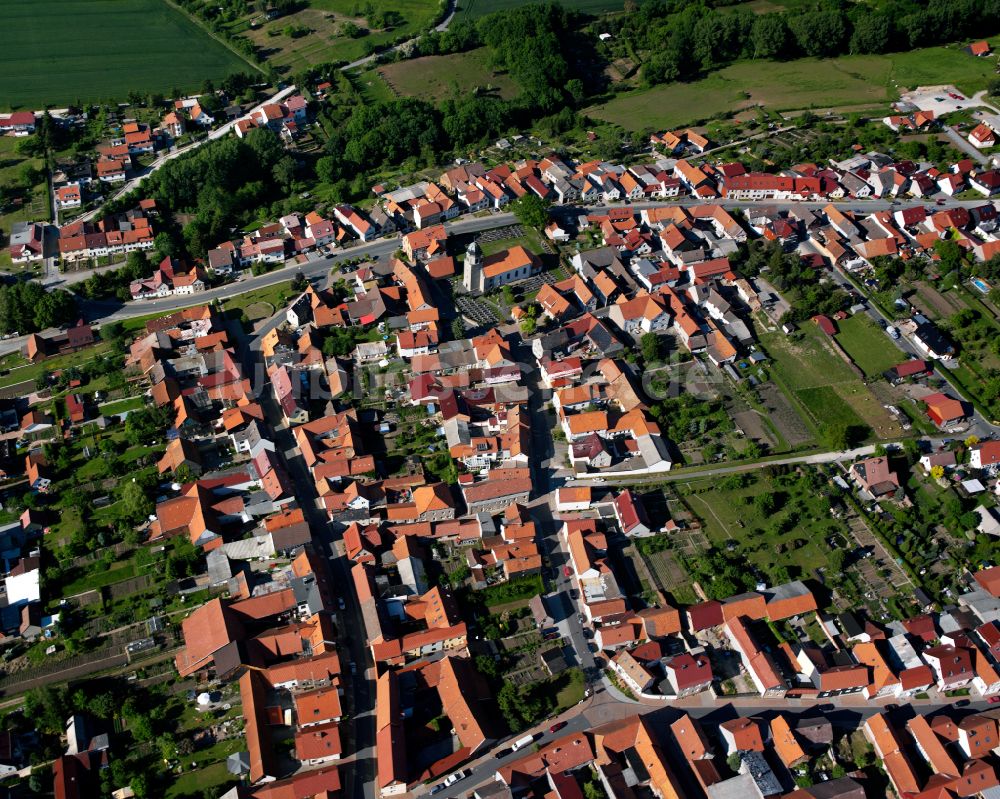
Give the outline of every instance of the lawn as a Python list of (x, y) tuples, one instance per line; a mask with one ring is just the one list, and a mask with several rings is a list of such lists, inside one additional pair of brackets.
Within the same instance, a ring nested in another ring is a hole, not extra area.
[(276, 309), (284, 305), (290, 300), (294, 293), (291, 288), (291, 280), (289, 280), (234, 296), (224, 301), (223, 306), (224, 311), (244, 311), (252, 305), (259, 303), (267, 303)]
[(134, 563), (128, 562), (87, 575), (63, 586), (62, 595), (69, 596), (104, 587), (115, 583), (122, 582), (136, 575)]
[(903, 357), (883, 331), (874, 324), (866, 314), (859, 313), (838, 323), (837, 341), (862, 371), (869, 377), (876, 377), (900, 362)]
[(205, 79), (220, 79), (232, 73), (251, 71), (250, 65), (204, 31), (194, 21), (162, 0), (3, 0), (0, 10), (0, 106), (36, 108), (125, 96), (131, 91), (169, 93), (173, 87), (182, 91), (200, 88)]
[(890, 416), (846, 362), (836, 355), (824, 339), (824, 335), (812, 322), (804, 322), (795, 337), (788, 337), (781, 333), (763, 334), (761, 340), (772, 360), (770, 370), (776, 382), (806, 413), (815, 427), (846, 420), (850, 424), (862, 423), (870, 428), (878, 439), (890, 439), (902, 436), (902, 428)]
[[(396, 11), (401, 15), (402, 23), (392, 29), (380, 30), (369, 29), (366, 19), (358, 13), (365, 5), (354, 0), (311, 0), (298, 11), (251, 29), (243, 22), (239, 32), (267, 51), (269, 62), (277, 67), (297, 71), (319, 63), (353, 61), (367, 55), (366, 47), (386, 45), (402, 37), (412, 37), (428, 29), (440, 10), (439, 0), (384, 0), (376, 4), (380, 11)], [(344, 34), (342, 26), (346, 23), (351, 23), (368, 32), (355, 38)], [(288, 34), (296, 33), (296, 29), (308, 29), (307, 33), (296, 37)]]
[(467, 52), (441, 56), (429, 56), (383, 66), (376, 71), (365, 73), (369, 80), (380, 77), (391, 93), (404, 96), (411, 96), (431, 101), (437, 101), (455, 93), (464, 94), (479, 89), (495, 89), (502, 98), (509, 99), (517, 94), (517, 87), (511, 78), (504, 73), (494, 72), (489, 66), (486, 47)]
[(973, 58), (955, 48), (933, 47), (906, 53), (873, 56), (848, 56), (832, 59), (803, 59), (787, 62), (739, 62), (695, 82), (667, 84), (650, 89), (623, 94), (606, 103), (585, 110), (589, 116), (615, 123), (631, 130), (672, 128), (752, 106), (761, 105), (776, 110), (820, 108), (886, 103), (899, 95), (896, 86), (911, 88), (919, 85), (953, 83), (969, 93), (985, 87), (994, 67), (990, 60)]
[(236, 782), (236, 778), (228, 772), (225, 760), (211, 764), (204, 768), (193, 770), (174, 778), (165, 795), (166, 799), (172, 799), (199, 795), (203, 792), (215, 789), (219, 796), (225, 787)]
[(69, 353), (48, 358), (38, 363), (12, 368), (7, 375), (0, 377), (0, 388), (26, 381), (34, 381), (45, 372), (53, 372), (73, 366), (80, 367), (88, 361), (110, 352), (110, 345), (106, 342), (98, 342), (94, 346), (76, 353)]
[(113, 415), (136, 410), (143, 408), (145, 404), (144, 398), (137, 396), (102, 404), (99, 408), (100, 412), (104, 415)]
[(544, 587), (541, 578), (538, 574), (514, 579), (481, 590), (476, 592), (487, 607), (492, 607), (531, 598), (544, 592)]
[[(25, 189), (16, 206), (12, 204), (10, 208), (0, 208), (0, 230), (5, 238), (9, 235), (13, 223), (27, 221), (48, 221), (51, 216), (44, 173), (40, 173), (43, 178), (29, 189)], [(18, 153), (17, 146), (23, 140), (13, 137), (0, 136), (0, 185), (8, 186), (21, 185), (21, 179), (26, 169), (44, 170), (45, 162), (39, 158), (28, 158)], [(11, 269), (13, 265), (8, 251), (5, 247), (0, 254), (0, 269)], [(0, 87), (2, 87), (4, 78), (0, 75)], [(0, 54), (0, 64), (4, 57)]]
[(559, 676), (558, 682), (562, 683), (557, 692), (556, 697), (557, 708), (555, 714), (561, 713), (583, 700), (585, 687), (583, 673), (578, 667), (565, 672)]
[[(456, 20), (463, 18), (477, 18), (493, 12), (510, 9), (528, 4), (535, 0), (459, 0), (456, 16)], [(563, 0), (562, 5), (568, 9), (591, 14), (598, 14), (610, 12), (622, 12), (624, 4), (621, 0)]]

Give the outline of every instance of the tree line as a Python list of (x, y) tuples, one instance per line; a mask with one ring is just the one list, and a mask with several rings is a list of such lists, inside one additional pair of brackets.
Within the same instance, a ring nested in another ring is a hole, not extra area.
[(888, 0), (875, 7), (832, 0), (819, 0), (793, 13), (779, 12), (756, 14), (746, 8), (720, 9), (704, 2), (691, 3), (686, 0), (648, 0), (621, 17), (601, 21), (601, 29), (612, 33), (612, 38), (605, 46), (606, 51), (627, 56), (630, 48), (643, 55), (642, 77), (647, 85), (696, 78), (742, 58), (784, 60), (802, 57), (828, 57), (849, 54), (877, 54), (901, 51), (983, 36), (984, 31), (996, 30), (1000, 20), (1000, 0), (931, 0), (923, 5), (904, 0)]

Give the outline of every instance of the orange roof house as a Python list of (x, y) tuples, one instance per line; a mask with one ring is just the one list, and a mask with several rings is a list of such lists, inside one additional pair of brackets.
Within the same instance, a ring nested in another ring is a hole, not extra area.
[[(673, 765), (666, 755), (644, 716), (638, 716), (598, 727), (593, 731), (595, 760), (599, 766), (606, 767), (614, 763), (626, 762), (626, 756), (629, 752), (640, 761), (648, 779), (648, 791), (662, 799), (682, 799), (685, 795)], [(580, 761), (587, 753), (578, 751), (584, 747), (571, 739), (554, 742), (549, 748), (550, 753), (547, 757), (550, 770), (561, 761), (570, 764)], [(553, 751), (559, 744), (559, 752)], [(555, 754), (560, 756), (557, 762)]]
[(819, 607), (811, 591), (800, 581), (794, 581), (789, 583), (769, 589), (765, 593), (767, 618), (772, 621), (780, 620), (816, 611)]
[(759, 723), (754, 718), (741, 717), (724, 722), (720, 726), (720, 733), (728, 748), (729, 753), (740, 751), (748, 751), (765, 752), (765, 746)]
[(778, 755), (787, 768), (792, 768), (808, 760), (808, 756), (799, 742), (784, 715), (779, 714), (772, 719), (770, 726), (773, 744)]
[(297, 731), (294, 738), (295, 757), (302, 762), (313, 765), (340, 758), (342, 751), (342, 745), (338, 725), (333, 723), (308, 727)]
[(914, 739), (920, 752), (936, 774), (943, 774), (957, 777), (958, 771), (957, 766), (945, 747), (943, 740), (935, 733), (924, 716), (917, 715), (906, 722), (907, 729)]
[(746, 592), (729, 598), (723, 601), (723, 618), (727, 621), (742, 616), (756, 620), (764, 619), (768, 617), (767, 603), (764, 595), (754, 592)]
[(940, 392), (923, 397), (923, 401), (927, 408), (927, 416), (939, 426), (943, 426), (959, 422), (967, 416), (967, 412), (964, 403)]
[(461, 745), (473, 755), (497, 739), (489, 730), (492, 715), (490, 710), (491, 698), (488, 690), (468, 659), (449, 656), (441, 659), (437, 689), (442, 703), (442, 711), (448, 718)]
[(336, 688), (324, 688), (304, 693), (295, 694), (294, 701), (297, 722), (299, 727), (307, 727), (326, 724), (339, 721), (342, 716), (342, 711), (339, 693)]
[(907, 793), (917, 793), (920, 789), (921, 785), (912, 763), (903, 749), (899, 736), (891, 725), (886, 714), (882, 713), (870, 717), (865, 723), (863, 729), (865, 736), (873, 746), (877, 755), (882, 759), (885, 771), (897, 794), (901, 796)]

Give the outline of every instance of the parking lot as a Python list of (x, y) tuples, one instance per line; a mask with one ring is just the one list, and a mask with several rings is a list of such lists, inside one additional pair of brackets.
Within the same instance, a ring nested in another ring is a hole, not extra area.
[(900, 100), (911, 104), (921, 110), (934, 112), (937, 117), (968, 107), (972, 104), (971, 100), (951, 85), (924, 87), (903, 94)]

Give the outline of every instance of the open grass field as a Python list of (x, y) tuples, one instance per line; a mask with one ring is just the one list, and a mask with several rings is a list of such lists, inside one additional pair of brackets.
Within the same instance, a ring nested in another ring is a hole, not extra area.
[(489, 66), (486, 47), (467, 52), (441, 56), (429, 56), (383, 66), (365, 73), (364, 76), (374, 76), (381, 79), (393, 95), (415, 97), (430, 101), (438, 101), (455, 93), (466, 93), (478, 89), (494, 89), (502, 98), (509, 99), (517, 94), (517, 86), (507, 74), (494, 72)]
[(162, 0), (5, 0), (0, 5), (0, 107), (34, 108), (125, 96), (130, 91), (167, 93), (175, 87), (183, 91), (200, 88), (205, 79), (219, 79), (236, 71), (250, 71), (250, 65), (213, 38), (188, 17)]
[(900, 89), (933, 84), (953, 83), (969, 94), (985, 87), (994, 67), (992, 60), (974, 58), (953, 47), (933, 47), (906, 53), (875, 56), (848, 56), (832, 59), (803, 59), (787, 62), (739, 62), (700, 80), (689, 83), (674, 83), (620, 95), (607, 103), (586, 109), (588, 115), (634, 130), (671, 128), (751, 106), (762, 105), (773, 110), (825, 108), (884, 103), (896, 98)]
[[(535, 0), (458, 0), (455, 19), (468, 18), (474, 19), (495, 12), (525, 5)], [(590, 14), (598, 14), (612, 12), (620, 12), (624, 10), (623, 0), (563, 0), (562, 5), (568, 9)]]
[(859, 313), (838, 323), (837, 341), (867, 377), (877, 377), (890, 368), (900, 362), (902, 356), (884, 332), (874, 324), (866, 314)]
[(835, 390), (831, 390), (827, 387), (812, 388), (801, 389), (795, 393), (797, 397), (807, 409), (817, 425), (828, 424), (854, 426), (864, 424), (858, 415), (838, 394)]
[[(414, 36), (429, 28), (440, 8), (439, 0), (383, 0), (376, 4), (381, 11), (399, 12), (402, 22), (392, 29), (372, 30), (364, 17), (359, 14), (365, 4), (354, 0), (311, 0), (302, 9), (251, 29), (248, 24), (249, 18), (232, 27), (233, 32), (246, 36), (266, 52), (270, 63), (279, 68), (300, 70), (319, 63), (356, 60), (366, 55), (366, 45), (379, 46), (403, 37)], [(351, 23), (368, 32), (356, 38), (343, 34), (344, 23)], [(309, 29), (305, 35), (290, 35), (297, 28)]]
[(811, 321), (802, 325), (794, 340), (779, 333), (762, 335), (761, 340), (772, 359), (771, 371), (777, 383), (804, 412), (814, 427), (841, 422), (848, 424), (863, 424), (871, 429), (873, 437), (879, 439), (893, 438), (902, 435), (902, 428), (888, 414), (877, 399), (851, 369), (824, 341), (822, 332)]

